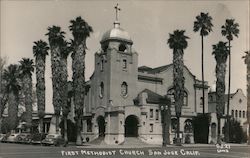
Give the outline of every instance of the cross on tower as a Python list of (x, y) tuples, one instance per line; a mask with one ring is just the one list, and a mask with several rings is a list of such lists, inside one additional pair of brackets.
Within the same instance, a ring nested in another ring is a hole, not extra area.
[(117, 5), (114, 7), (116, 11), (116, 21), (118, 21), (118, 11), (121, 11), (121, 9), (118, 4), (117, 2)]

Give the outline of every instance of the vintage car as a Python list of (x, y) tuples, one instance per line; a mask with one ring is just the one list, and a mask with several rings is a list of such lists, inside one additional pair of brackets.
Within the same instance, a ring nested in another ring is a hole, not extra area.
[(19, 137), (20, 133), (14, 133), (16, 134), (11, 134), (8, 136), (7, 137), (5, 141), (6, 142), (14, 143), (18, 142), (18, 140), (22, 139), (20, 138)]
[(17, 137), (17, 143), (21, 143), (30, 144), (31, 142), (31, 134), (29, 133), (20, 133)]
[(48, 134), (44, 140), (42, 140), (42, 145), (50, 145), (59, 146), (64, 144), (65, 142), (62, 136), (63, 135), (57, 134)]
[(6, 138), (6, 134), (0, 134), (0, 142), (4, 141)]

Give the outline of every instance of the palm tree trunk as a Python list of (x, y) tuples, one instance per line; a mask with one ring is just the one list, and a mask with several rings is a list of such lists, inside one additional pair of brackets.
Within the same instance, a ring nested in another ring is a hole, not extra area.
[(43, 117), (40, 117), (39, 119), (40, 131), (39, 131), (42, 135), (44, 132), (43, 119)]
[(30, 132), (31, 131), (32, 121), (32, 81), (31, 76), (27, 75), (25, 75), (23, 79), (24, 96), (24, 100), (26, 111), (26, 116), (25, 120), (27, 123), (27, 132)]
[(55, 115), (56, 119), (56, 134), (59, 134), (59, 117), (61, 117), (57, 114)]
[(64, 133), (65, 147), (68, 143), (68, 136), (67, 129), (68, 131), (67, 126), (67, 118), (65, 115), (63, 121), (64, 119)]
[(226, 61), (217, 61), (216, 68), (216, 79), (217, 77), (216, 86), (216, 98), (217, 104), (216, 108), (217, 112), (218, 126), (218, 137), (217, 141), (218, 143), (222, 140), (218, 139), (220, 138), (220, 118), (223, 116), (225, 108), (225, 98), (224, 100), (225, 94), (225, 81), (226, 65)]
[(204, 79), (204, 48), (203, 39), (203, 35), (201, 35), (202, 50), (202, 57), (201, 55), (202, 60), (201, 58), (202, 64), (201, 62), (202, 68), (202, 101), (203, 115), (205, 114), (205, 94)]
[(82, 141), (81, 132), (81, 125), (82, 127), (81, 123), (81, 119), (79, 117), (76, 121), (77, 129), (77, 134), (76, 141), (76, 145), (82, 145)]
[(54, 110), (56, 118), (56, 133), (59, 133), (59, 118), (61, 110), (61, 105), (62, 101), (61, 94), (60, 89), (61, 91), (61, 77), (60, 72), (61, 74), (60, 53), (60, 49), (59, 44), (53, 44), (55, 45), (51, 45), (51, 58), (52, 76), (53, 94), (53, 102)]
[(8, 101), (8, 106), (9, 104), (8, 111), (8, 116), (9, 128), (10, 130), (14, 130), (16, 128), (18, 121), (18, 97), (15, 93), (14, 95), (14, 92), (10, 92), (9, 94)]
[(68, 86), (67, 79), (68, 75), (67, 70), (67, 57), (62, 57), (61, 62), (61, 69), (62, 67), (61, 74), (61, 93), (62, 105), (64, 126), (64, 134), (65, 146), (66, 146), (68, 142), (67, 125), (67, 117), (69, 112), (69, 108), (67, 104), (68, 96)]
[(82, 140), (81, 135), (82, 126), (81, 122), (82, 122), (83, 109), (84, 105), (85, 87), (85, 41), (81, 42), (76, 42), (75, 50), (74, 51), (72, 55), (72, 59), (73, 79), (74, 99), (74, 104), (76, 108), (76, 118), (77, 138), (76, 143), (77, 145), (81, 145), (82, 144)]
[(45, 113), (45, 88), (46, 90), (45, 83), (45, 57), (37, 55), (36, 58), (36, 81), (37, 79), (36, 88), (36, 93), (37, 99), (38, 113), (40, 128), (40, 133), (43, 133), (43, 120)]
[(170, 143), (170, 134), (169, 129), (170, 131), (171, 117), (171, 105), (168, 105), (166, 117), (166, 124), (165, 128), (166, 134), (166, 144), (169, 145)]
[(184, 65), (183, 60), (183, 50), (179, 49), (175, 49), (174, 51), (173, 64), (173, 77), (174, 81), (173, 81), (175, 93), (174, 97), (175, 99), (175, 111), (177, 119), (177, 140), (176, 145), (181, 145), (180, 134), (180, 124), (179, 120), (181, 116), (182, 106), (183, 106), (184, 92), (184, 82), (183, 69)]
[(177, 134), (176, 145), (181, 145), (180, 132), (180, 118), (181, 117), (177, 116)]
[(228, 53), (229, 57), (229, 67), (228, 82), (228, 91), (227, 106), (227, 114), (226, 112), (227, 116), (227, 123), (226, 130), (225, 134), (226, 142), (229, 142), (230, 132), (230, 123), (229, 116), (230, 100), (230, 93), (231, 77), (231, 50), (230, 46), (231, 48), (230, 43), (231, 41), (230, 40), (228, 41), (229, 45), (229, 55)]
[(221, 121), (220, 117), (217, 116), (218, 127), (217, 128), (218, 132), (217, 139), (217, 143), (220, 144), (221, 144), (221, 129), (220, 131), (221, 122), (219, 121)]

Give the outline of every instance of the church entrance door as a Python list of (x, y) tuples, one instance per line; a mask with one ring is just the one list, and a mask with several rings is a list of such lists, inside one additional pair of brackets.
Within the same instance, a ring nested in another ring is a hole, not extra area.
[(103, 116), (99, 116), (97, 119), (98, 126), (99, 136), (100, 137), (104, 137), (105, 135), (105, 120)]
[(125, 121), (125, 137), (138, 137), (138, 126), (139, 122), (137, 117), (135, 115), (131, 115), (127, 117)]

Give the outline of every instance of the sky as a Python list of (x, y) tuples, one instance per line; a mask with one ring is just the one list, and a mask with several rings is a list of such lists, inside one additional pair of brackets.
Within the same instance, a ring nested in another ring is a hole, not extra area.
[[(68, 27), (70, 25), (69, 21), (79, 16), (86, 20), (88, 24), (92, 26), (94, 31), (87, 40), (86, 71), (86, 79), (88, 80), (94, 70), (94, 53), (100, 49), (100, 41), (102, 36), (105, 32), (113, 27), (113, 23), (115, 19), (115, 12), (114, 7), (118, 2), (121, 9), (119, 15), (119, 19), (122, 28), (126, 30), (132, 38), (134, 50), (138, 51), (139, 57), (138, 66), (143, 66), (156, 67), (172, 63), (172, 50), (168, 48), (167, 41), (170, 33), (177, 29), (186, 30), (185, 34), (189, 37), (188, 42), (188, 47), (184, 51), (184, 63), (197, 78), (201, 80), (201, 38), (198, 33), (193, 33), (193, 25), (196, 16), (202, 12), (207, 12), (212, 16), (213, 30), (209, 35), (204, 38), (204, 60), (205, 80), (211, 85), (215, 84), (215, 60), (212, 54), (212, 45), (222, 41), (226, 41), (226, 38), (221, 36), (221, 26), (225, 24), (225, 20), (229, 18), (234, 18), (239, 25), (240, 33), (238, 38), (234, 38), (231, 44), (232, 63), (231, 92), (235, 92), (238, 88), (243, 89), (246, 95), (246, 67), (243, 61), (242, 57), (245, 51), (250, 50), (249, 41), (249, 34), (250, 4), (249, 0), (225, 0), (221, 1), (209, 0), (179, 0), (175, 1), (151, 0), (91, 0), (43, 0), (39, 1), (33, 0), (0, 0), (0, 55), (7, 58), (7, 64), (16, 64), (21, 58), (26, 57), (34, 59), (32, 49), (34, 42), (41, 39), (48, 42), (48, 37), (44, 35), (48, 32), (47, 27), (54, 25), (59, 26), (66, 32), (65, 36), (67, 40), (73, 39)], [(46, 112), (53, 112), (52, 103), (52, 90), (50, 60), (50, 55), (46, 60)], [(71, 59), (69, 57), (69, 81), (72, 74), (70, 68)], [(35, 83), (35, 76), (33, 75), (34, 85)]]

